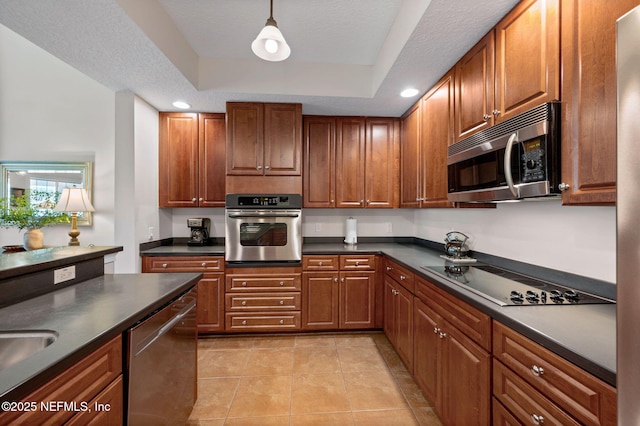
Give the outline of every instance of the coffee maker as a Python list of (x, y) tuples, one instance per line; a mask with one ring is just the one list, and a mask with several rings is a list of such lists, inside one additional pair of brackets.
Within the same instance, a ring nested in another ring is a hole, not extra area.
[(187, 224), (191, 231), (191, 235), (189, 241), (188, 239), (187, 245), (192, 246), (201, 246), (209, 244), (210, 224), (210, 218), (187, 218)]

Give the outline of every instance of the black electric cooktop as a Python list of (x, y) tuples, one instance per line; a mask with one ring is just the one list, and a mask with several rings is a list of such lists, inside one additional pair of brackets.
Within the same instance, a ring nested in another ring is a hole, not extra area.
[(443, 266), (422, 266), (423, 269), (433, 271), (450, 281), (486, 299), (502, 306), (553, 305), (602, 304), (615, 303), (615, 301), (539, 279), (531, 277), (497, 267), (479, 263), (472, 266), (457, 264), (447, 264)]

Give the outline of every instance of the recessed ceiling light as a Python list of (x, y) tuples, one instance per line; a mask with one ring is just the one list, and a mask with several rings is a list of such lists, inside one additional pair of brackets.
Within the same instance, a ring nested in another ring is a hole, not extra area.
[(399, 94), (403, 97), (407, 98), (415, 96), (419, 93), (419, 90), (414, 88), (409, 88), (404, 90)]
[(187, 109), (191, 108), (191, 105), (185, 102), (181, 101), (175, 101), (174, 103), (173, 101), (173, 106), (180, 109)]

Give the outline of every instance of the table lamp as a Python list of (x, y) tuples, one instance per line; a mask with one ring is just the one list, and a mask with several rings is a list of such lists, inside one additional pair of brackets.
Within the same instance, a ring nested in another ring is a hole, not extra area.
[(71, 246), (79, 246), (80, 244), (78, 238), (80, 232), (77, 228), (77, 216), (78, 212), (93, 212), (95, 210), (90, 201), (86, 189), (82, 188), (77, 188), (75, 185), (72, 187), (63, 188), (62, 194), (55, 208), (56, 211), (71, 213), (71, 229), (68, 233), (71, 239), (68, 245)]

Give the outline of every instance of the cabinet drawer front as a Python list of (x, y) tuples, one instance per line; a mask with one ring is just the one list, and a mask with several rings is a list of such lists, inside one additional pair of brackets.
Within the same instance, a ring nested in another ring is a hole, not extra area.
[(266, 294), (252, 293), (249, 295), (242, 295), (234, 294), (226, 296), (226, 311), (251, 311), (294, 310), (299, 310), (301, 306), (301, 297), (300, 293), (283, 293), (277, 294)]
[(285, 312), (278, 314), (261, 313), (247, 314), (226, 314), (226, 329), (229, 331), (235, 330), (240, 331), (253, 331), (288, 330), (300, 330), (301, 320), (300, 312)]
[(498, 322), (494, 322), (493, 331), (493, 355), (541, 393), (547, 396), (566, 411), (583, 423), (590, 425), (614, 425), (616, 421), (616, 389), (578, 367)]
[(328, 271), (331, 270), (338, 270), (339, 266), (339, 255), (329, 255), (325, 256), (319, 255), (314, 255), (312, 256), (303, 256), (303, 270), (307, 271), (324, 270)]
[(579, 425), (579, 423), (532, 387), (501, 363), (494, 359), (493, 368), (493, 394), (518, 420), (524, 424), (535, 424), (537, 420), (539, 424), (550, 425)]
[(275, 291), (300, 291), (301, 287), (301, 278), (300, 274), (293, 274), (289, 275), (267, 276), (250, 275), (226, 275), (226, 290), (235, 292), (246, 291), (262, 291), (266, 292)]
[(340, 255), (340, 270), (375, 270), (375, 255)]
[(425, 303), (435, 310), (440, 315), (486, 350), (491, 352), (491, 318), (487, 315), (469, 305), (439, 289), (432, 284), (418, 277), (416, 280), (416, 295)]
[(143, 272), (220, 272), (224, 271), (224, 261), (222, 257), (202, 256), (162, 257), (154, 257), (148, 256), (143, 258)]
[(412, 293), (414, 293), (415, 277), (414, 273), (407, 269), (390, 260), (386, 260), (385, 265), (385, 273), (403, 286)]

